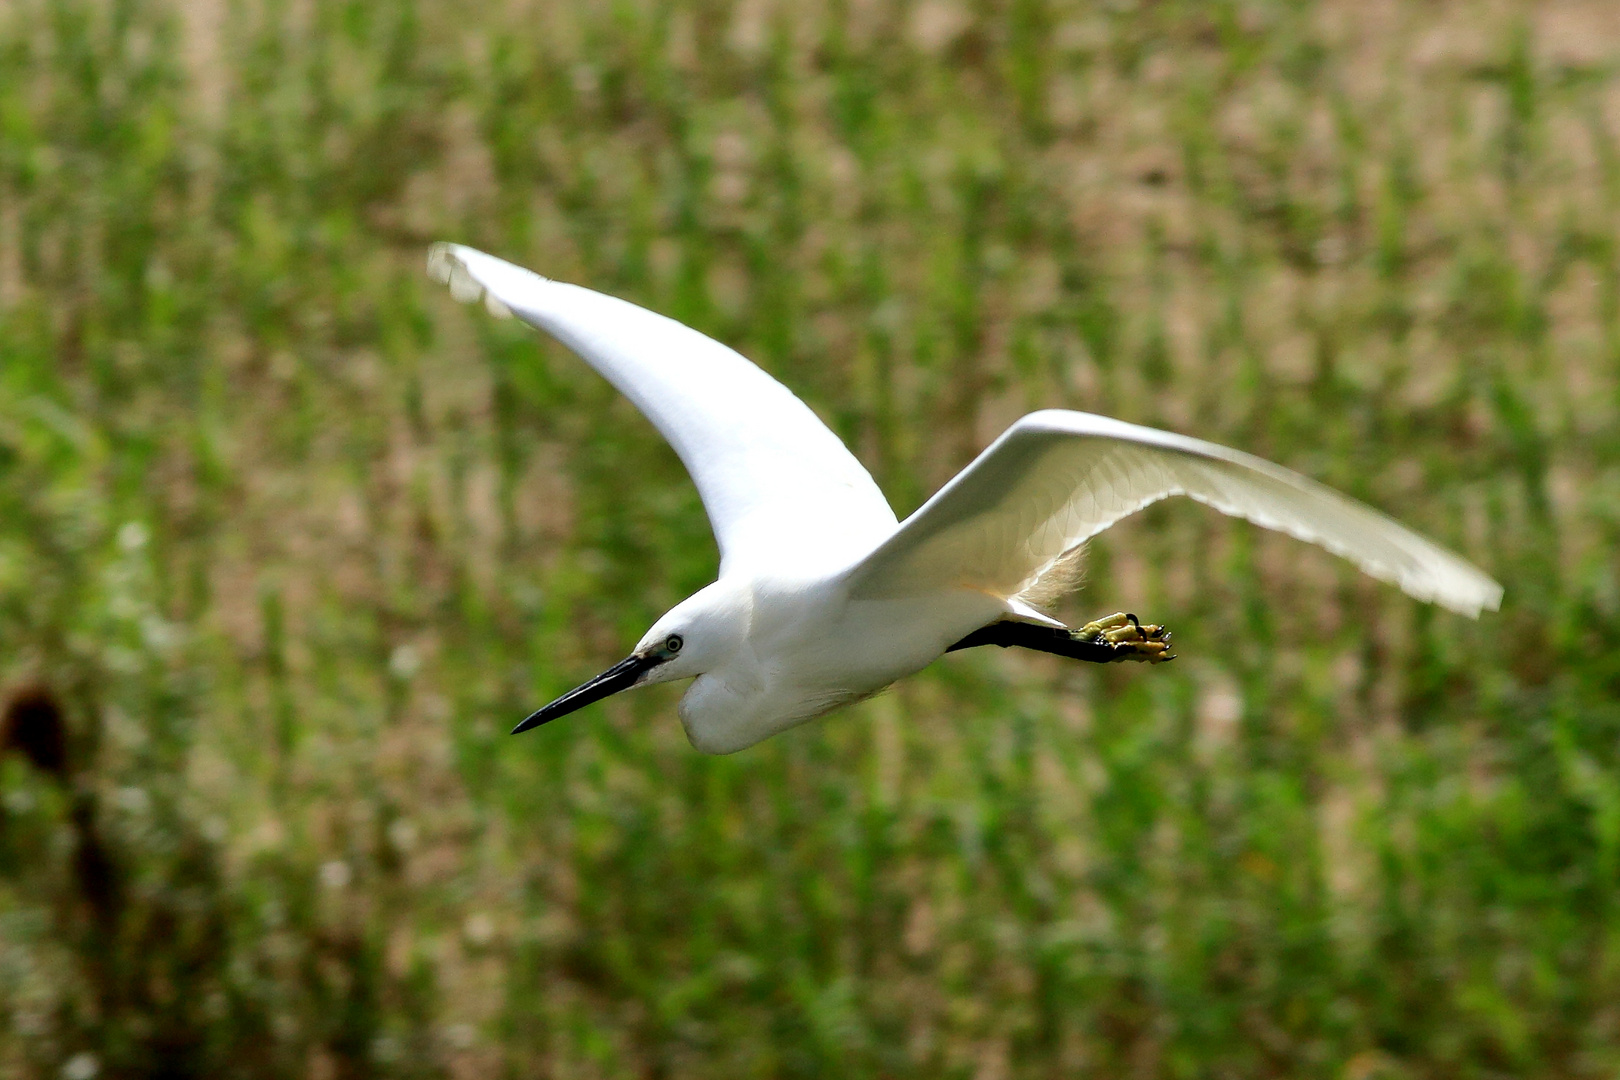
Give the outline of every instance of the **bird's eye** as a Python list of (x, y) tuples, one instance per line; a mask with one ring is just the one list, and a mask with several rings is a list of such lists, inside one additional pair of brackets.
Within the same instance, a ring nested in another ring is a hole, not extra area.
[(669, 635), (665, 643), (665, 648), (668, 653), (673, 654), (678, 653), (682, 648), (684, 643), (682, 638), (679, 634)]

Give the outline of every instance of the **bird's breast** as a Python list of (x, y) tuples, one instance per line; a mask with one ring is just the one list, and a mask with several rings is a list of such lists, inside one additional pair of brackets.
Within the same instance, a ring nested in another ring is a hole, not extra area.
[(924, 597), (817, 604), (757, 604), (748, 642), (729, 663), (698, 678), (682, 700), (680, 715), (690, 741), (701, 752), (721, 754), (734, 752), (804, 722), (871, 695), (928, 665), (956, 640), (997, 617), (1005, 604), (980, 592), (956, 591)]

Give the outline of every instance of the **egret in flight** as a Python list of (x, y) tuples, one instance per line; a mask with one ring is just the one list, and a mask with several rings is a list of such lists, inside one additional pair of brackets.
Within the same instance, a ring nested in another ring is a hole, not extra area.
[(1503, 588), (1477, 568), (1372, 509), (1266, 460), (1210, 443), (1083, 412), (1044, 409), (1021, 418), (902, 523), (868, 472), (800, 399), (737, 352), (669, 318), (598, 292), (552, 280), (465, 246), (439, 244), (429, 253), (429, 272), (463, 301), (483, 299), (493, 315), (516, 316), (568, 346), (630, 399), (670, 443), (696, 484), (720, 549), (719, 577), (659, 618), (626, 659), (526, 717), (513, 733), (530, 730), (633, 686), (692, 678), (678, 711), (689, 740), (702, 753), (727, 754), (881, 690), (954, 649), (985, 645), (1025, 647), (1092, 662), (1171, 660), (1169, 632), (1122, 612), (1073, 630), (1040, 610), (1068, 582), (1082, 544), (1119, 520), (1170, 495), (1185, 495), (1229, 515), (1320, 545), (1409, 594), (1471, 617), (1499, 605)]

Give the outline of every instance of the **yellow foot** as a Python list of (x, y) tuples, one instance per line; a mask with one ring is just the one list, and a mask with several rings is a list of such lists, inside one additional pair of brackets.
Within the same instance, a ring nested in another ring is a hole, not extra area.
[(1112, 661), (1131, 661), (1151, 663), (1164, 663), (1176, 658), (1169, 652), (1171, 635), (1162, 625), (1142, 624), (1134, 614), (1117, 613), (1089, 623), (1071, 633), (1075, 639), (1109, 644), (1115, 652)]

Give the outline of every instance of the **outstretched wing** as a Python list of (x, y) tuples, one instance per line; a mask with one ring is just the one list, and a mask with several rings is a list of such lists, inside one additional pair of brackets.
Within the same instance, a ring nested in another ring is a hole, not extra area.
[(1210, 443), (1086, 413), (1048, 409), (1019, 420), (850, 572), (852, 595), (869, 598), (903, 596), (952, 587), (972, 588), (1011, 599), (1028, 588), (1063, 555), (1124, 517), (1168, 496), (1183, 494), (1227, 514), (1315, 543), (1412, 595), (1472, 617), (1499, 606), (1503, 587), (1472, 565), (1367, 506), (1270, 462)]
[(483, 296), (494, 314), (512, 314), (546, 332), (582, 357), (640, 409), (676, 451), (696, 484), (720, 547), (722, 574), (752, 564), (811, 566), (848, 565), (893, 532), (897, 520), (875, 482), (837, 437), (790, 391), (735, 351), (678, 322), (616, 298), (546, 278), (465, 246), (438, 244), (429, 253), (429, 272), (466, 302)]

